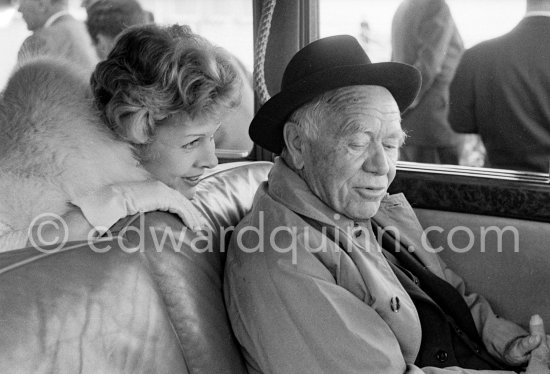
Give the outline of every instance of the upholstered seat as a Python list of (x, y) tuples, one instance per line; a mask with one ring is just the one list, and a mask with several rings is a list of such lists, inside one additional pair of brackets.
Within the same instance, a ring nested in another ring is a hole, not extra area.
[(199, 185), (196, 204), (205, 215), (214, 231), (197, 234), (186, 230), (176, 216), (161, 211), (135, 216), (118, 223), (112, 237), (102, 239), (92, 245), (85, 243), (68, 243), (58, 250), (45, 253), (31, 248), (0, 254), (0, 373), (246, 373), (245, 365), (230, 328), (223, 300), (222, 287), (225, 248), (223, 238), (251, 207), (254, 193), (260, 182), (266, 179), (271, 164), (264, 162), (225, 164), (210, 173)]

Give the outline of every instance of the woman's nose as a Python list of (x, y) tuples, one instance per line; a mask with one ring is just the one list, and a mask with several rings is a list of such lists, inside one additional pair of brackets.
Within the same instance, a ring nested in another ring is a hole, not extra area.
[(205, 144), (200, 153), (199, 157), (197, 161), (198, 166), (204, 168), (212, 168), (218, 165), (218, 159), (215, 153), (215, 144), (213, 140), (212, 140)]

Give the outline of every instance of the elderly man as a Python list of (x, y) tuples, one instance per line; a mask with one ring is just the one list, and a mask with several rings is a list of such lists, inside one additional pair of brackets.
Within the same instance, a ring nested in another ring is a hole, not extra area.
[(20, 0), (19, 10), (29, 29), (34, 33), (24, 41), (18, 53), (18, 61), (45, 55), (58, 57), (62, 57), (91, 72), (98, 61), (92, 42), (84, 23), (77, 20), (68, 13), (68, 0)]
[[(227, 258), (225, 290), (226, 302), (235, 334), (243, 348), (249, 371), (253, 373), (444, 373), (453, 372), (472, 373), (478, 370), (501, 370), (528, 363), (527, 373), (548, 372), (548, 349), (541, 319), (536, 315), (531, 320), (531, 336), (520, 327), (496, 316), (482, 296), (465, 293), (463, 281), (421, 244), (421, 226), (403, 195), (387, 196), (386, 191), (395, 176), (398, 151), (404, 137), (399, 114), (412, 103), (420, 85), (420, 75), (414, 67), (399, 63), (372, 63), (354, 38), (347, 36), (334, 36), (311, 43), (295, 55), (285, 70), (281, 92), (269, 100), (257, 113), (251, 125), (250, 134), (256, 143), (280, 155), (267, 180), (258, 190), (251, 213), (239, 224), (233, 234)], [(399, 232), (376, 230), (381, 236), (382, 249), (378, 243), (372, 225), (381, 228), (398, 227)]]

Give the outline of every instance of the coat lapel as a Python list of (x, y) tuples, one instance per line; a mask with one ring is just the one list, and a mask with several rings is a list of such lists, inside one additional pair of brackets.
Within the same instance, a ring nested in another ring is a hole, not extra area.
[(378, 225), (395, 234), (397, 240), (399, 240), (405, 247), (414, 252), (416, 256), (428, 269), (441, 278), (445, 279), (442, 267), (436, 256), (434, 255), (437, 251), (432, 247), (424, 233), (424, 231), (413, 210), (403, 194), (399, 193), (394, 195), (387, 196), (381, 203), (380, 209), (373, 219)]

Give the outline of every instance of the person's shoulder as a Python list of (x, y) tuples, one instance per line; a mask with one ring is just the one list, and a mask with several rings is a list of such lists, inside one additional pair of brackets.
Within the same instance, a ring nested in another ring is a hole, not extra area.
[(39, 29), (33, 32), (33, 34), (26, 38), (22, 44), (19, 51), (19, 60), (24, 61), (40, 56), (49, 55), (53, 55), (52, 52), (57, 49), (56, 46), (64, 43), (67, 37), (72, 35), (71, 31), (64, 27), (59, 28), (51, 26), (53, 27), (43, 28)]
[(485, 65), (483, 64), (494, 59), (495, 53), (499, 53), (503, 51), (502, 50), (503, 36), (483, 41), (465, 50), (462, 56), (459, 64), (463, 66), (480, 67)]
[(44, 29), (44, 33), (51, 34), (59, 35), (61, 33), (65, 33), (69, 32), (71, 36), (75, 33), (81, 33), (85, 32), (88, 33), (85, 23), (68, 14), (63, 16), (63, 17), (49, 27)]
[(39, 49), (45, 45), (48, 41), (48, 35), (44, 33), (45, 32), (41, 29), (34, 32), (25, 39), (22, 44), (19, 51), (19, 56), (24, 55), (35, 51)]
[(256, 266), (270, 267), (274, 262), (270, 260), (266, 262), (266, 258), (274, 256), (279, 257), (286, 255), (281, 251), (272, 250), (279, 245), (281, 241), (285, 241), (284, 237), (291, 233), (287, 230), (282, 230), (278, 227), (291, 227), (297, 225), (296, 215), (287, 207), (273, 199), (267, 191), (267, 186), (263, 184), (257, 192), (254, 201), (251, 211), (242, 219), (236, 227), (231, 237), (228, 253), (228, 261), (235, 261), (242, 266), (252, 267)]
[(70, 14), (65, 14), (58, 19), (48, 28), (47, 29), (57, 28), (65, 26), (66, 27), (72, 25), (77, 25), (84, 24), (84, 22), (77, 19), (73, 16)]
[(468, 58), (472, 59), (477, 58), (483, 58), (492, 57), (496, 54), (501, 55), (517, 53), (514, 51), (515, 47), (522, 47), (520, 46), (517, 39), (520, 24), (510, 31), (504, 34), (480, 42), (467, 49), (464, 53), (463, 59)]

